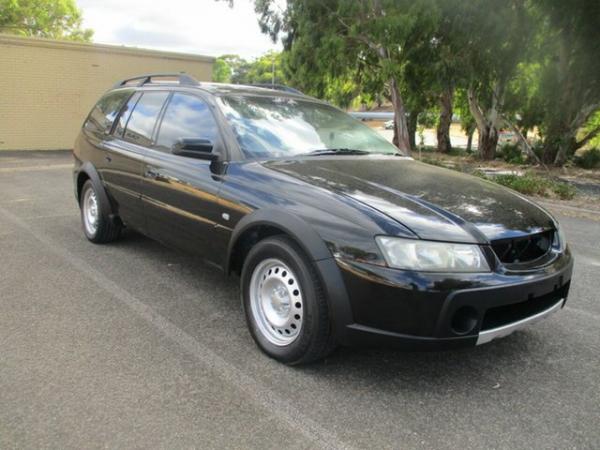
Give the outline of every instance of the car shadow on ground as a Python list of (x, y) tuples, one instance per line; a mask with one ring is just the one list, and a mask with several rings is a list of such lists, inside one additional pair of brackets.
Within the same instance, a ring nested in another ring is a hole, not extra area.
[(338, 378), (346, 383), (350, 382), (354, 378), (357, 383), (367, 377), (381, 389), (386, 385), (386, 381), (393, 381), (395, 389), (404, 382), (406, 387), (427, 386), (428, 390), (460, 385), (470, 386), (479, 381), (487, 381), (492, 387), (509, 375), (513, 383), (520, 377), (519, 372), (515, 373), (515, 365), (523, 368), (539, 357), (534, 354), (539, 351), (539, 342), (534, 333), (527, 331), (521, 331), (500, 341), (491, 343), (483, 347), (441, 351), (411, 352), (388, 348), (340, 348), (325, 361), (300, 369), (308, 374)]
[[(445, 351), (410, 352), (389, 348), (352, 348), (340, 347), (325, 360), (308, 365), (282, 369), (286, 372), (290, 370), (316, 380), (325, 380), (351, 387), (364, 386), (365, 382), (376, 384), (378, 390), (444, 390), (450, 389), (462, 390), (478, 385), (491, 389), (497, 388), (509, 377), (512, 385), (522, 379), (525, 384), (530, 374), (528, 368), (535, 364), (538, 370), (546, 364), (555, 348), (544, 336), (544, 330), (521, 330), (503, 339), (478, 347)], [(171, 264), (179, 266), (179, 270), (170, 275), (171, 281), (189, 289), (195, 285), (202, 285), (202, 292), (220, 292), (218, 299), (207, 296), (197, 299), (199, 308), (208, 306), (212, 313), (223, 316), (232, 316), (232, 326), (244, 330), (241, 335), (253, 349), (255, 345), (247, 330), (239, 298), (239, 278), (235, 276), (227, 277), (218, 269), (199, 258), (166, 247), (138, 233), (127, 230), (122, 239), (109, 245), (114, 248), (155, 264), (165, 264), (166, 260)], [(203, 337), (193, 332), (196, 313), (168, 318), (200, 341)], [(268, 358), (257, 351), (250, 353), (259, 358)], [(202, 273), (202, 280), (198, 281), (198, 273)], [(552, 339), (560, 339), (554, 333)], [(256, 362), (245, 362), (251, 366)]]

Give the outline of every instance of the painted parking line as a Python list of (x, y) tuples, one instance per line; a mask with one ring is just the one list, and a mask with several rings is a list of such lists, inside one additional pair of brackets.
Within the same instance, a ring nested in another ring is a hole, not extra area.
[(30, 172), (33, 171), (61, 170), (64, 169), (73, 168), (73, 164), (53, 164), (49, 165), (43, 165), (27, 166), (5, 167), (0, 168), (0, 173)]

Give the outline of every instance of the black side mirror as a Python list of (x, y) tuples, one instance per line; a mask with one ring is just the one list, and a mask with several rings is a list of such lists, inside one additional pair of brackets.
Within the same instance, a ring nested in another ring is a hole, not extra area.
[(172, 153), (176, 155), (206, 160), (215, 161), (218, 159), (218, 154), (212, 153), (213, 145), (211, 141), (207, 139), (197, 138), (180, 138), (172, 147)]

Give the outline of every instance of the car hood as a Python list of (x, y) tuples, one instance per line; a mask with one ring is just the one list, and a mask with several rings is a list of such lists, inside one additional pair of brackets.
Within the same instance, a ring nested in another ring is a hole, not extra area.
[(337, 156), (326, 156), (264, 162), (262, 166), (281, 172), (315, 186), (327, 189), (360, 202), (381, 212), (401, 223), (422, 239), (458, 242), (474, 242), (483, 243), (493, 240), (519, 236), (543, 231), (554, 227), (553, 218), (542, 209), (530, 201), (503, 187), (476, 177), (418, 162), (409, 158), (373, 155), (357, 157)]

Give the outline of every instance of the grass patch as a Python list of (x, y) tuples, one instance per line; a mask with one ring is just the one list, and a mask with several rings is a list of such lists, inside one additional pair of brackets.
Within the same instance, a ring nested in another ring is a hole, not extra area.
[(428, 164), (445, 168), (452, 168), (451, 166), (446, 164), (443, 160), (439, 159), (431, 158), (427, 157), (423, 157), (419, 160), (422, 162)]
[(575, 196), (576, 192), (575, 188), (566, 183), (527, 173), (521, 176), (515, 175), (499, 175), (493, 178), (488, 178), (490, 180), (524, 194), (529, 195), (535, 195), (543, 197), (557, 197), (561, 199), (571, 199)]
[(526, 173), (522, 175), (507, 174), (494, 176), (487, 175), (479, 169), (475, 169), (459, 166), (453, 166), (441, 159), (437, 159), (429, 157), (422, 157), (421, 162), (436, 166), (467, 173), (507, 187), (526, 195), (532, 195), (549, 198), (558, 198), (567, 200), (575, 197), (576, 193), (576, 189), (568, 183), (545, 177), (531, 173)]

